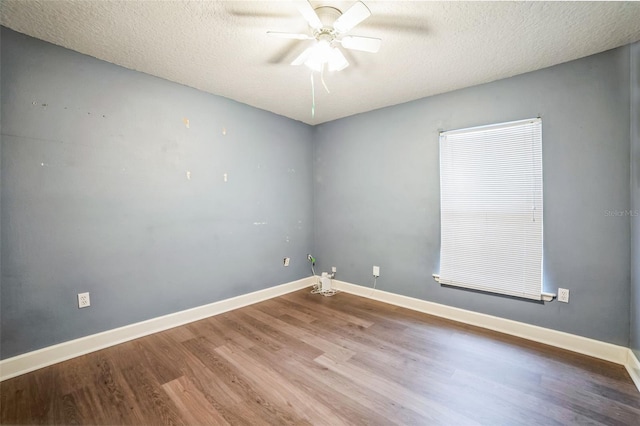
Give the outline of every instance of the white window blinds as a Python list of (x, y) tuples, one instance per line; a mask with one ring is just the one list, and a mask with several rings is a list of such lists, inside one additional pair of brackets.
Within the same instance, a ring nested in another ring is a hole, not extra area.
[(440, 133), (441, 225), (441, 259), (439, 283), (538, 300), (542, 300), (543, 211), (541, 118), (518, 121)]

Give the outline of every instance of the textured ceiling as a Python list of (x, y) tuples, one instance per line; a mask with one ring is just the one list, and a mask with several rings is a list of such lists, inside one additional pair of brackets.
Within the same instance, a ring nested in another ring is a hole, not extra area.
[[(344, 51), (351, 65), (347, 69), (323, 76), (331, 93), (326, 93), (316, 75), (315, 118), (311, 113), (312, 102), (310, 72), (306, 67), (293, 67), (288, 64), (311, 42), (266, 37), (266, 31), (306, 32), (309, 28), (291, 1), (48, 1), (2, 0), (1, 23), (6, 27), (103, 60), (222, 96), (310, 124), (316, 124), (375, 109), (535, 70), (614, 48), (640, 39), (640, 2), (467, 2), (365, 1), (373, 15), (348, 34), (383, 38), (378, 54)], [(323, 0), (311, 2), (313, 6), (330, 5), (344, 11), (354, 2)]]

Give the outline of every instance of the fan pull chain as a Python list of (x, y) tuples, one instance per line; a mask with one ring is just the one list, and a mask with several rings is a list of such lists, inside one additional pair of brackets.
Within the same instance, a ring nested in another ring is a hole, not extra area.
[(330, 92), (324, 80), (324, 74), (325, 64), (323, 63), (320, 74), (321, 81), (326, 91), (326, 92), (330, 94)]
[(312, 71), (310, 75), (311, 85), (312, 102), (311, 113), (313, 119), (315, 116), (315, 89), (314, 84), (313, 73)]

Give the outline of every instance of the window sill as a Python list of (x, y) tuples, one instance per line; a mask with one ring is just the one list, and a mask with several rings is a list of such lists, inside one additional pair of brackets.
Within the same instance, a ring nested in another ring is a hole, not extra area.
[[(551, 293), (543, 292), (541, 295), (541, 301), (545, 302), (549, 302), (553, 301), (556, 297), (556, 293)], [(437, 273), (432, 275), (436, 282), (440, 283), (440, 277)]]

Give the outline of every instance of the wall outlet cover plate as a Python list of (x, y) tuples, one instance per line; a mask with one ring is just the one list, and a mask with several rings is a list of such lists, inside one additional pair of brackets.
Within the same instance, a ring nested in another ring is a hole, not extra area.
[(89, 292), (84, 292), (86, 293), (80, 293), (77, 295), (78, 299), (78, 308), (85, 308), (90, 306), (90, 299)]
[(568, 289), (558, 288), (557, 299), (560, 302), (569, 303), (569, 291)]

